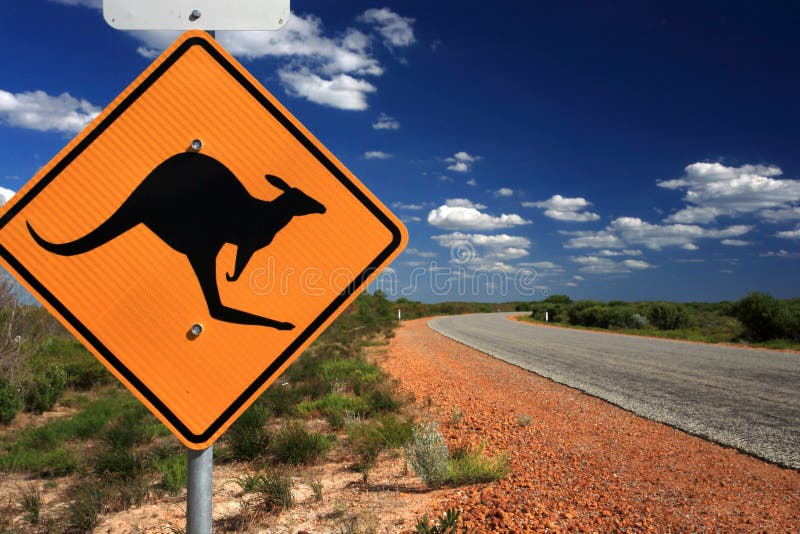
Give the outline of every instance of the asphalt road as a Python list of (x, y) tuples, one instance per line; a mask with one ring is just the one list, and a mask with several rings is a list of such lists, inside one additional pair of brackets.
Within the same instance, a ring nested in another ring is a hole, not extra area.
[(455, 340), (545, 377), (601, 398), (644, 417), (665, 423), (693, 434), (733, 447), (778, 464), (800, 470), (800, 354), (747, 349), (530, 325), (507, 319), (507, 313), (469, 315), (437, 318), (428, 323), (431, 328)]

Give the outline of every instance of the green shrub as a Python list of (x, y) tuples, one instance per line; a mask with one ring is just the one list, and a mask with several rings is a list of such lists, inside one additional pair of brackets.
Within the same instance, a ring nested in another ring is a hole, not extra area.
[(314, 413), (328, 416), (332, 414), (337, 414), (343, 416), (367, 412), (367, 404), (363, 398), (344, 395), (337, 392), (333, 392), (319, 399), (312, 401), (300, 402), (296, 407), (296, 412), (300, 415), (306, 416)]
[(438, 424), (434, 422), (422, 423), (413, 428), (412, 441), (406, 448), (406, 455), (408, 463), (415, 473), (430, 487), (437, 487), (444, 483), (448, 475), (449, 465), (449, 450), (444, 438), (438, 429)]
[(675, 330), (689, 326), (689, 317), (685, 307), (679, 304), (667, 302), (659, 302), (649, 305), (647, 312), (647, 317), (652, 325), (661, 330)]
[(494, 481), (504, 477), (508, 472), (508, 455), (500, 454), (490, 458), (483, 456), (483, 447), (473, 449), (467, 448), (456, 449), (450, 457), (446, 482), (453, 485), (460, 485)]
[(172, 495), (178, 494), (181, 490), (187, 486), (187, 460), (185, 454), (173, 454), (155, 462), (155, 468), (161, 475), (160, 487)]
[(364, 387), (379, 381), (382, 377), (380, 369), (375, 365), (367, 362), (360, 358), (338, 358), (323, 362), (320, 366), (319, 376), (326, 382), (330, 384), (338, 382), (348, 385), (357, 395), (361, 393)]
[(0, 424), (9, 424), (20, 410), (22, 409), (23, 405), (22, 397), (17, 387), (0, 375)]
[(264, 509), (268, 511), (288, 509), (294, 505), (294, 497), (292, 491), (292, 482), (291, 477), (275, 472), (271, 471), (254, 475), (246, 475), (236, 479), (237, 484), (246, 492), (258, 494), (260, 504)]
[(552, 294), (542, 301), (549, 304), (570, 304), (572, 301), (568, 295), (564, 294)]
[(273, 438), (270, 449), (279, 462), (295, 465), (312, 463), (324, 454), (336, 441), (335, 437), (313, 432), (308, 432), (299, 422), (284, 426)]
[(67, 381), (67, 375), (63, 368), (57, 364), (49, 364), (42, 370), (34, 373), (33, 377), (27, 382), (24, 388), (24, 401), (25, 409), (34, 413), (39, 414), (45, 411), (50, 410), (66, 389)]
[(114, 382), (114, 376), (79, 342), (73, 338), (50, 337), (41, 345), (33, 359), (33, 365), (45, 363), (57, 363), (63, 367), (66, 373), (68, 387), (79, 390), (86, 390), (98, 386)]
[(401, 402), (397, 398), (393, 390), (388, 385), (377, 387), (368, 393), (366, 397), (366, 401), (368, 406), (367, 411), (370, 413), (382, 413), (395, 412), (399, 410), (401, 406)]
[(23, 516), (25, 520), (34, 525), (38, 524), (39, 522), (42, 503), (42, 494), (38, 487), (34, 484), (30, 484), (23, 492), (20, 503), (24, 512)]
[(82, 483), (76, 486), (71, 493), (71, 501), (68, 507), (69, 515), (69, 525), (72, 530), (78, 532), (90, 532), (99, 522), (99, 515), (102, 509), (102, 503), (104, 494), (99, 485)]
[(742, 323), (745, 328), (744, 337), (756, 341), (765, 341), (782, 338), (800, 340), (800, 313), (793, 311), (787, 303), (780, 301), (765, 293), (752, 292), (735, 303), (732, 310), (737, 319)]
[(270, 409), (264, 402), (258, 401), (247, 409), (226, 433), (230, 450), (231, 457), (235, 459), (254, 459), (263, 455), (267, 450), (270, 440), (270, 436), (266, 424), (270, 416)]
[(95, 457), (91, 463), (93, 470), (98, 476), (107, 477), (114, 477), (126, 480), (130, 480), (139, 475), (143, 467), (141, 459), (133, 452), (130, 450), (107, 447), (100, 451)]
[(415, 528), (417, 534), (457, 534), (458, 521), (461, 513), (455, 508), (450, 508), (431, 525), (428, 515), (426, 514), (416, 523)]

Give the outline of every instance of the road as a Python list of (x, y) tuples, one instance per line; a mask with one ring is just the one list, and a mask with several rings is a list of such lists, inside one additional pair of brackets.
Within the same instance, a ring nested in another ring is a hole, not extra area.
[(800, 354), (775, 351), (756, 350), (532, 325), (511, 320), (503, 313), (442, 317), (430, 321), (429, 326), (448, 337), (537, 374), (601, 398), (644, 417), (671, 425), (685, 431), (746, 452), (781, 465), (800, 469)]

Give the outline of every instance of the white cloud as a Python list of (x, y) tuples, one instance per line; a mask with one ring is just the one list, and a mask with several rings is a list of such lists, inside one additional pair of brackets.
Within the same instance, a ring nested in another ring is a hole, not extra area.
[(672, 246), (681, 247), (687, 250), (695, 250), (699, 247), (693, 241), (704, 238), (714, 238), (723, 239), (737, 237), (748, 233), (753, 227), (745, 225), (735, 225), (722, 229), (709, 229), (694, 225), (679, 224), (663, 225), (657, 225), (649, 223), (638, 218), (628, 217), (620, 217), (611, 222), (605, 229), (598, 231), (561, 232), (567, 235), (575, 236), (564, 243), (564, 248), (598, 248), (605, 249), (624, 248), (631, 245), (640, 245), (655, 250)]
[(400, 123), (394, 118), (384, 113), (380, 113), (380, 114), (376, 122), (372, 124), (373, 129), (380, 130), (396, 130), (400, 128)]
[(702, 207), (692, 206), (680, 210), (676, 212), (664, 219), (665, 222), (672, 223), (688, 224), (699, 223), (703, 224), (713, 222), (719, 216), (723, 214), (721, 210), (711, 207)]
[(775, 234), (777, 237), (791, 239), (800, 239), (800, 224), (794, 230), (780, 231)]
[(435, 258), (438, 254), (434, 252), (422, 251), (416, 248), (406, 248), (403, 253), (406, 254), (415, 256), (423, 258)]
[(598, 214), (582, 210), (592, 205), (585, 199), (580, 197), (570, 198), (554, 195), (549, 200), (533, 202), (528, 201), (521, 203), (525, 207), (533, 207), (545, 209), (544, 215), (550, 218), (561, 221), (578, 222), (585, 222), (598, 220), (600, 218)]
[(431, 236), (442, 247), (450, 248), (450, 257), (452, 262), (461, 266), (476, 269), (500, 270), (510, 272), (515, 268), (505, 262), (519, 259), (529, 255), (528, 248), (531, 244), (527, 238), (520, 236), (512, 236), (505, 234), (492, 235), (482, 234), (470, 234), (458, 232), (453, 233)]
[(566, 282), (564, 285), (567, 287), (577, 287), (578, 284), (574, 282)]
[(420, 210), (424, 208), (424, 204), (408, 204), (400, 202), (396, 202), (392, 203), (392, 208), (407, 210)]
[(580, 281), (584, 280), (584, 277), (583, 277), (579, 275), (575, 275), (574, 274), (573, 279)]
[[(347, 110), (367, 110), (367, 95), (377, 90), (374, 85), (366, 81), (363, 77), (383, 75), (384, 68), (372, 53), (372, 37), (354, 28), (348, 28), (338, 36), (327, 36), (320, 17), (292, 13), (286, 26), (279, 31), (220, 31), (216, 33), (217, 40), (234, 56), (251, 60), (266, 57), (278, 58), (286, 62), (277, 71), (287, 93), (319, 104)], [(413, 43), (412, 19), (403, 18), (387, 9), (382, 9), (363, 20), (376, 27), (381, 35), (395, 46), (407, 46)], [(180, 32), (152, 31), (134, 31), (128, 32), (144, 44), (136, 52), (151, 59), (174, 41)], [(373, 127), (377, 129), (396, 129), (400, 125), (392, 118), (385, 115), (385, 120), (379, 118)]]
[(0, 119), (12, 126), (41, 131), (56, 131), (68, 133), (76, 133), (83, 129), (88, 123), (98, 115), (101, 109), (86, 100), (74, 98), (68, 93), (63, 93), (58, 96), (51, 96), (42, 91), (23, 92), (14, 94), (0, 89)]
[(597, 251), (597, 255), (608, 257), (623, 256), (639, 256), (643, 253), (639, 250), (632, 249), (618, 250), (612, 250), (605, 249)]
[(747, 246), (751, 244), (751, 242), (743, 240), (733, 239), (723, 239), (721, 242), (722, 245), (729, 246)]
[(593, 274), (622, 274), (631, 272), (633, 270), (641, 270), (654, 267), (646, 261), (627, 259), (620, 262), (604, 257), (592, 255), (586, 256), (581, 256), (571, 257), (572, 261), (582, 266), (579, 270), (586, 273)]
[(511, 188), (503, 187), (494, 192), (495, 196), (502, 197), (509, 197), (513, 196), (514, 192)]
[(471, 155), (461, 150), (452, 156), (445, 159), (446, 162), (451, 164), (446, 169), (458, 172), (466, 172), (470, 170), (472, 164), (480, 159), (480, 157)]
[(387, 8), (376, 9), (374, 8), (365, 11), (362, 15), (358, 17), (358, 21), (373, 25), (377, 31), (383, 38), (384, 43), (388, 48), (397, 47), (407, 47), (415, 42), (415, 38), (412, 26), (414, 19), (401, 16)]
[(4, 187), (0, 187), (0, 206), (4, 205), (7, 202), (17, 193), (10, 189)]
[(366, 94), (376, 91), (376, 87), (364, 80), (354, 78), (346, 74), (340, 74), (329, 80), (324, 79), (305, 68), (295, 71), (284, 69), (279, 70), (278, 74), (290, 95), (302, 97), (319, 104), (345, 110), (362, 110), (367, 109)]
[(532, 244), (528, 238), (521, 236), (513, 236), (505, 234), (490, 235), (455, 232), (433, 236), (432, 239), (442, 246), (448, 247), (452, 247), (464, 244), (468, 244), (479, 247), (514, 247), (521, 248), (528, 247)]
[(478, 182), (473, 178), (470, 179), (466, 181), (466, 185), (473, 186), (473, 187), (478, 185)]
[(420, 217), (416, 216), (401, 216), (400, 218), (402, 222), (407, 223), (415, 223), (423, 221)]
[(430, 225), (440, 228), (453, 230), (460, 229), (491, 231), (531, 223), (516, 214), (502, 214), (498, 216), (489, 215), (471, 207), (454, 207), (445, 204), (429, 212), (427, 220)]
[(669, 216), (664, 221), (670, 223), (708, 223), (723, 215), (730, 216), (774, 210), (788, 209), (800, 200), (800, 180), (783, 179), (775, 178), (783, 173), (777, 166), (753, 165), (743, 165), (739, 167), (731, 167), (718, 163), (698, 162), (687, 166), (683, 177), (676, 179), (660, 181), (656, 184), (662, 188), (686, 191), (683, 200), (688, 204), (685, 208)]
[(367, 151), (364, 155), (364, 159), (388, 159), (392, 157), (392, 155), (381, 151)]
[(800, 219), (800, 207), (791, 207), (775, 210), (764, 210), (759, 212), (759, 216), (766, 220), (768, 222), (779, 222), (791, 220)]
[(487, 206), (483, 204), (478, 203), (474, 203), (470, 200), (465, 198), (455, 198), (451, 199), (446, 199), (445, 204), (450, 207), (457, 207), (472, 208), (480, 210), (486, 208)]
[(49, 0), (52, 2), (58, 3), (71, 6), (83, 6), (98, 9), (102, 9), (103, 0)]
[(764, 257), (790, 258), (800, 257), (800, 253), (796, 252), (791, 252), (781, 249), (777, 251), (769, 251), (758, 255)]

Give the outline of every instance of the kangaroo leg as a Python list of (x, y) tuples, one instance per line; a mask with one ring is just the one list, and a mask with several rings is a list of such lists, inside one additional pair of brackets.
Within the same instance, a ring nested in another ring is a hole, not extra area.
[(216, 280), (216, 253), (202, 254), (196, 253), (188, 257), (199, 282), (207, 304), (209, 312), (212, 318), (222, 321), (240, 324), (265, 326), (281, 330), (290, 330), (294, 328), (293, 324), (286, 322), (282, 322), (260, 316), (225, 306), (221, 301)]
[(226, 279), (232, 282), (238, 280), (238, 279), (249, 261), (257, 249), (244, 245), (238, 245), (237, 248), (234, 270), (233, 274), (226, 273)]

